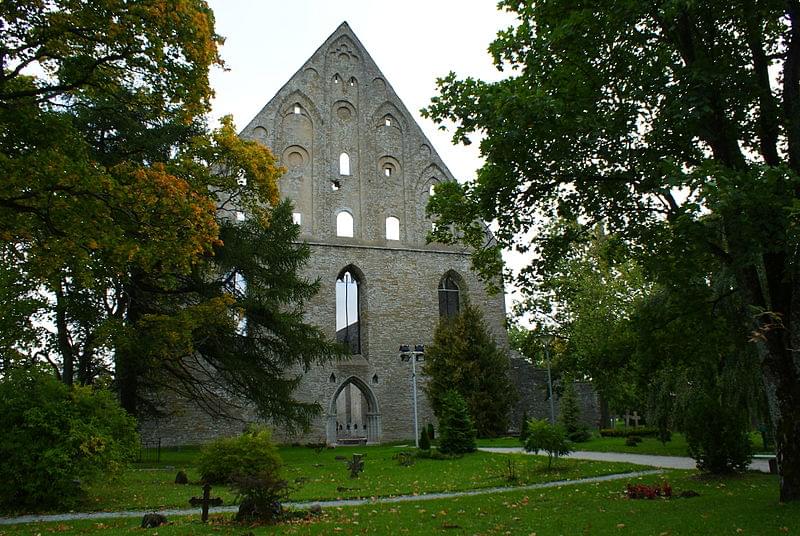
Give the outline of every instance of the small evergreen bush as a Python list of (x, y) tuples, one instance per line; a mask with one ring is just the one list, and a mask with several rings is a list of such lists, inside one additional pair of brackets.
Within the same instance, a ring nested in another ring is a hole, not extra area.
[(220, 438), (205, 446), (198, 457), (198, 469), (204, 482), (215, 484), (226, 484), (234, 482), (245, 476), (259, 476), (263, 479), (268, 474), (277, 475), (282, 463), (277, 450), (272, 442), (270, 430), (265, 427), (259, 427), (250, 430), (237, 437)]
[(69, 388), (47, 372), (35, 368), (8, 370), (0, 381), (0, 434), (0, 507), (5, 512), (74, 506), (83, 496), (83, 486), (100, 478), (118, 473), (135, 455), (139, 446), (135, 420), (124, 411), (110, 392), (79, 386)]
[(541, 450), (545, 451), (548, 456), (548, 470), (552, 467), (553, 458), (572, 452), (571, 443), (567, 440), (565, 431), (562, 425), (553, 425), (545, 420), (533, 420), (529, 421), (529, 430), (527, 439), (524, 447), (526, 451), (537, 453)]
[(428, 436), (431, 441), (435, 441), (435, 431), (434, 426), (432, 423), (428, 423), (427, 426), (427, 430)]
[(564, 428), (568, 439), (574, 442), (584, 442), (589, 440), (591, 436), (586, 425), (580, 421), (580, 408), (573, 381), (567, 380), (560, 402), (559, 421)]
[(459, 454), (476, 451), (476, 431), (464, 398), (456, 390), (450, 390), (442, 397), (441, 402), (439, 420), (439, 437), (438, 450), (445, 454)]

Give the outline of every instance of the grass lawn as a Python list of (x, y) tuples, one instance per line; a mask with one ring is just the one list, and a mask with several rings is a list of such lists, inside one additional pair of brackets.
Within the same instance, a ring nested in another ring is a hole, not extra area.
[[(562, 460), (554, 470), (546, 471), (546, 457), (521, 455), (507, 455), (476, 452), (454, 460), (417, 459), (411, 467), (401, 467), (393, 457), (403, 449), (391, 446), (329, 448), (318, 453), (307, 447), (281, 447), (280, 452), (284, 462), (284, 477), (298, 487), (290, 499), (297, 501), (387, 496), (461, 490), (511, 485), (506, 478), (511, 460), (518, 477), (517, 485), (635, 471), (642, 467), (621, 463)], [(192, 463), (198, 449), (165, 449), (159, 464), (138, 464), (113, 480), (97, 483), (89, 487), (87, 500), (77, 511), (147, 510), (188, 507), (188, 498), (202, 495), (198, 474)], [(351, 458), (354, 452), (366, 454), (364, 471), (358, 479), (350, 479), (345, 462), (335, 457)], [(225, 486), (214, 486), (213, 495), (222, 497), (226, 504), (231, 504), (234, 498)], [(190, 485), (175, 485), (174, 479), (178, 469), (187, 469)]]
[(582, 535), (772, 535), (795, 534), (800, 526), (800, 504), (779, 505), (777, 476), (756, 474), (720, 479), (700, 479), (691, 471), (670, 471), (661, 476), (644, 477), (636, 481), (651, 484), (667, 478), (676, 492), (694, 489), (700, 496), (686, 499), (630, 500), (624, 497), (625, 481), (571, 485), (553, 489), (512, 491), (482, 496), (397, 504), (372, 504), (364, 506), (326, 509), (321, 516), (273, 527), (232, 525), (229, 515), (216, 516), (208, 526), (199, 523), (199, 516), (170, 519), (174, 524), (147, 531), (138, 528), (139, 519), (70, 522), (0, 527), (0, 536), (47, 534), (156, 534), (160, 536), (219, 534), (229, 535), (255, 534), (409, 534), (414, 535), (445, 534)]

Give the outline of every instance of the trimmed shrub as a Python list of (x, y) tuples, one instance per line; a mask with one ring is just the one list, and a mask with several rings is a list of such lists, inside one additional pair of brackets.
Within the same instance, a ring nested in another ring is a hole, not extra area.
[(246, 477), (258, 476), (263, 479), (268, 475), (278, 475), (282, 462), (276, 448), (272, 442), (270, 430), (264, 426), (247, 431), (238, 437), (220, 438), (205, 446), (198, 457), (198, 469), (204, 482), (215, 484), (226, 484), (234, 482), (241, 477)]
[(441, 402), (439, 420), (439, 437), (438, 450), (445, 454), (459, 454), (476, 451), (476, 431), (469, 413), (467, 405), (463, 397), (456, 390), (450, 390), (442, 397)]
[(643, 439), (642, 438), (636, 435), (631, 435), (626, 438), (625, 443), (626, 446), (634, 446), (632, 447), (639, 446), (637, 445), (643, 441)]
[(273, 523), (277, 521), (282, 517), (283, 511), (282, 503), (288, 500), (291, 490), (287, 481), (281, 478), (277, 471), (265, 470), (256, 474), (248, 475), (235, 475), (231, 481), (231, 488), (236, 494), (240, 505), (235, 519), (240, 522), (259, 521)]
[(35, 368), (9, 370), (0, 382), (0, 460), (0, 506), (5, 512), (74, 506), (83, 496), (83, 487), (89, 482), (117, 473), (135, 457), (139, 444), (135, 420), (124, 411), (110, 392), (81, 386), (67, 387), (47, 372)]
[(424, 450), (431, 450), (431, 444), (426, 427), (423, 427), (420, 434), (419, 443), (419, 449)]
[(554, 425), (545, 420), (534, 420), (529, 421), (528, 432), (528, 436), (524, 447), (526, 451), (537, 453), (541, 450), (545, 451), (548, 456), (548, 470), (552, 467), (553, 458), (570, 453), (572, 451), (571, 444), (566, 437), (566, 432), (562, 426), (558, 424)]

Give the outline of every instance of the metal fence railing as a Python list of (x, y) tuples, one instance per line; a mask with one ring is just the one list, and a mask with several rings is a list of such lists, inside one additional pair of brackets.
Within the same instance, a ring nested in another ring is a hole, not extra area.
[(160, 463), (161, 451), (161, 438), (150, 441), (142, 441), (140, 446), (138, 458), (138, 463)]

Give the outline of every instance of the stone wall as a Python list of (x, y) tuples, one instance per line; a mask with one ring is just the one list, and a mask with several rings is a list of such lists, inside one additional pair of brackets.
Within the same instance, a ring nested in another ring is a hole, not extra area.
[[(528, 417), (532, 419), (550, 419), (550, 407), (548, 395), (547, 370), (542, 368), (538, 368), (521, 358), (516, 357), (511, 359), (511, 372), (512, 380), (519, 394), (519, 400), (512, 412), (510, 420), (510, 426), (514, 432), (518, 432), (523, 413), (527, 411)], [(599, 401), (596, 392), (590, 383), (578, 382), (575, 386), (581, 412), (581, 420), (592, 429), (599, 429), (600, 415)], [(558, 388), (555, 387), (556, 395), (554, 402), (554, 411), (557, 419), (560, 411), (560, 402), (558, 394)]]

